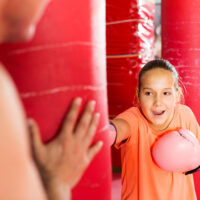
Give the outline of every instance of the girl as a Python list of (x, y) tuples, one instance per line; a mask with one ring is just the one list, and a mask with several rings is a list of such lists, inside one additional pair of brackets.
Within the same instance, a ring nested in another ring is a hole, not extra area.
[(179, 79), (178, 74), (173, 65), (164, 60), (153, 60), (146, 64), (141, 70), (139, 76), (139, 83), (137, 93), (139, 103), (139, 107), (132, 107), (120, 114), (113, 120), (110, 122), (115, 126), (117, 133), (115, 147), (120, 148), (121, 150), (122, 168), (122, 200), (195, 200), (196, 198), (195, 190), (193, 181), (193, 177), (191, 174), (186, 176), (184, 173), (168, 172), (162, 169), (155, 164), (152, 158), (151, 152), (151, 148), (155, 141), (165, 132), (175, 130), (182, 128), (187, 129), (194, 133), (200, 141), (200, 129), (193, 113), (187, 106), (180, 104), (181, 94), (181, 90), (179, 86)]

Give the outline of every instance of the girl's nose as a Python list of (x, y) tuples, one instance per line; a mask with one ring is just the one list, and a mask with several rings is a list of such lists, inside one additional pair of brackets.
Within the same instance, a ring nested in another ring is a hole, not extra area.
[(159, 95), (155, 95), (154, 101), (154, 105), (157, 105), (155, 106), (160, 105), (162, 104), (162, 100), (160, 96)]

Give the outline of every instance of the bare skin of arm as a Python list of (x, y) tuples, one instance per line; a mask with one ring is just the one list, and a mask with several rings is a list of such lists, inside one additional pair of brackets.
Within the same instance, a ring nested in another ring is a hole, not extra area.
[(119, 118), (117, 119), (111, 120), (111, 123), (115, 126), (117, 134), (115, 143), (118, 144), (122, 142), (122, 141), (130, 136), (129, 133), (130, 133), (130, 129), (129, 124), (124, 120)]
[(13, 200), (13, 199), (18, 200), (46, 200), (46, 196), (44, 190), (34, 163), (32, 159), (27, 137), (28, 135), (24, 112), (18, 96), (12, 81), (1, 65), (0, 68), (0, 149), (1, 147), (0, 154), (1, 161), (0, 168), (0, 199)]

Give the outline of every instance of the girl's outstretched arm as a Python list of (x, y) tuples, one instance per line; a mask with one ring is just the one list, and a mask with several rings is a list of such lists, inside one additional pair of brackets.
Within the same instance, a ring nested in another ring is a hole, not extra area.
[(127, 139), (130, 135), (130, 128), (129, 124), (124, 120), (119, 118), (117, 119), (111, 120), (110, 122), (111, 126), (113, 126), (116, 131), (112, 134), (112, 137), (115, 138), (111, 141), (113, 141), (113, 144), (118, 144), (122, 142), (122, 141)]

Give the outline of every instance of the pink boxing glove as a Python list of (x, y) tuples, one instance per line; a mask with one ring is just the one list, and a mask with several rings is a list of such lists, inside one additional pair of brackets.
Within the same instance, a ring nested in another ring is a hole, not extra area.
[(170, 132), (162, 136), (158, 140), (153, 146), (152, 151), (152, 155), (154, 160), (160, 168), (170, 172), (185, 172), (186, 175), (194, 172), (200, 169), (200, 145), (193, 133), (188, 130), (182, 129), (179, 130)]

